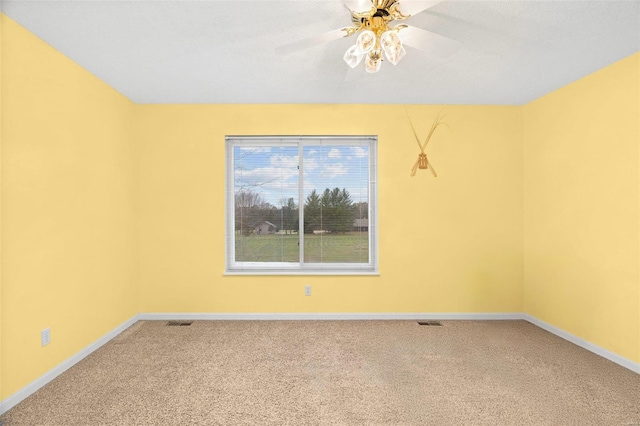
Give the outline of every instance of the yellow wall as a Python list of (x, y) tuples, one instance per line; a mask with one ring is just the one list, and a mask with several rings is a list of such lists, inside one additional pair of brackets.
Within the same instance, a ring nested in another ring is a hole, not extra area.
[(524, 109), (524, 296), (526, 313), (636, 362), (640, 360), (639, 178), (640, 108), (639, 68), (640, 54), (636, 54), (526, 105)]
[[(137, 166), (132, 145), (134, 104), (4, 15), (2, 19), (2, 254), (2, 400), (12, 394), (136, 314), (135, 300), (137, 249), (134, 238), (136, 211)], [(40, 347), (40, 330), (51, 327), (51, 345)]]
[[(436, 179), (422, 169), (413, 179), (409, 174), (419, 151), (402, 106), (340, 105), (138, 105), (136, 119), (141, 158), (140, 215), (140, 312), (522, 312), (522, 164), (520, 107), (479, 106), (443, 107), (451, 132), (444, 126), (436, 131), (427, 151), (439, 175)], [(378, 134), (380, 277), (293, 276), (223, 276), (225, 261), (225, 138), (229, 134)], [(418, 131), (424, 139), (440, 107), (412, 106), (408, 108)], [(313, 285), (313, 297), (304, 297), (304, 285)]]
[[(135, 105), (11, 20), (1, 16), (1, 179), (0, 401), (139, 312), (525, 312), (640, 363), (640, 241), (639, 58), (637, 54), (525, 106), (409, 106), (418, 133), (424, 138), (436, 114), (442, 109), (453, 132), (439, 127), (427, 151), (440, 176), (436, 179), (421, 169), (413, 179), (408, 175), (419, 151), (400, 105)], [(224, 136), (228, 134), (378, 134), (379, 140), (380, 276), (331, 276), (224, 276), (225, 179)], [(51, 326), (53, 343), (41, 349), (40, 330)], [(304, 297), (303, 286), (312, 284), (314, 296)]]

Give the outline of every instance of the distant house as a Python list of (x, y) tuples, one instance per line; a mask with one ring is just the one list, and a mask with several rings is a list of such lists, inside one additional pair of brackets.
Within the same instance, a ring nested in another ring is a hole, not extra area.
[(277, 226), (272, 223), (267, 221), (263, 221), (258, 224), (254, 227), (254, 233), (259, 235), (274, 234), (276, 233), (276, 227)]
[(369, 219), (366, 218), (362, 219), (355, 219), (354, 222), (354, 230), (357, 231), (368, 231), (368, 220)]

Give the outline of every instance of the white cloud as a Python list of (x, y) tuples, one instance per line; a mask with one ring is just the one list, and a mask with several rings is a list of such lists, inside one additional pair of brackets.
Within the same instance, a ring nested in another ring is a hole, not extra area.
[(246, 146), (242, 146), (238, 148), (243, 152), (254, 153), (268, 153), (271, 151), (271, 147), (256, 147)]
[(335, 148), (333, 148), (329, 151), (328, 156), (328, 158), (336, 159), (341, 158), (341, 154), (339, 149)]
[(293, 168), (297, 169), (299, 163), (298, 156), (288, 156), (280, 154), (277, 154), (270, 157), (270, 164), (274, 166), (283, 167)]
[(235, 170), (235, 189), (236, 191), (242, 188), (258, 193), (269, 203), (275, 206), (279, 206), (279, 200), (292, 197), (297, 200), (298, 192), (298, 175), (297, 170), (293, 170), (289, 168), (265, 167), (251, 170)]
[(357, 146), (355, 147), (351, 147), (351, 150), (353, 154), (357, 157), (361, 158), (362, 157), (366, 157), (367, 155), (367, 150), (364, 149), (364, 148)]
[[(236, 161), (235, 180), (236, 189), (245, 188), (260, 193), (265, 200), (275, 206), (280, 206), (280, 199), (294, 198), (297, 204), (299, 179), (298, 170), (299, 161), (298, 150), (252, 147), (242, 147), (242, 152), (236, 156), (236, 160), (247, 157), (241, 161)], [(304, 200), (314, 187), (320, 194), (325, 188), (344, 187), (350, 192), (354, 202), (366, 199), (367, 190), (366, 177), (366, 170), (362, 170), (362, 159), (366, 160), (369, 153), (366, 147), (346, 147), (335, 146), (319, 149), (304, 149), (304, 197), (300, 202), (304, 205)]]
[(303, 166), (305, 172), (309, 172), (315, 170), (319, 167), (317, 160), (312, 158), (306, 158), (305, 157)]
[(282, 196), (291, 197), (297, 197), (298, 193), (298, 180), (294, 181), (275, 181), (269, 182), (261, 186), (261, 190), (266, 191), (273, 192)]
[(324, 170), (327, 174), (331, 178), (343, 175), (346, 175), (348, 172), (348, 168), (341, 163), (335, 163), (337, 164), (325, 165)]
[(244, 170), (239, 168), (235, 170), (236, 181), (243, 181), (249, 184), (256, 185), (264, 185), (276, 181), (282, 181), (298, 175), (297, 169), (281, 167), (262, 167), (249, 170)]

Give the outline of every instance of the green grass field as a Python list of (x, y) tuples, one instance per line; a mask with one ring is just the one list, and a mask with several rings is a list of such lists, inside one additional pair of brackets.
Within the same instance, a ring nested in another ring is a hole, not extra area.
[[(368, 234), (364, 232), (352, 232), (343, 234), (304, 234), (304, 250), (305, 262), (340, 263), (368, 263)], [(236, 233), (236, 261), (265, 262), (299, 262), (298, 235), (255, 235), (243, 236)]]

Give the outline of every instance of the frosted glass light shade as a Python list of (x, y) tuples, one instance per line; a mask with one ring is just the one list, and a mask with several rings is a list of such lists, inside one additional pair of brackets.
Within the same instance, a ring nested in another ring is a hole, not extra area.
[(387, 31), (382, 34), (381, 39), (381, 44), (384, 51), (386, 57), (388, 61), (395, 65), (405, 56), (406, 52), (402, 44), (402, 41), (396, 31)]
[(353, 44), (346, 52), (343, 58), (346, 63), (352, 68), (355, 68), (361, 61), (364, 55), (363, 53), (360, 53), (357, 46)]
[(366, 56), (365, 63), (365, 70), (369, 73), (375, 73), (379, 71), (381, 65), (382, 59), (380, 50), (373, 50)]
[(357, 39), (356, 44), (358, 50), (362, 53), (367, 53), (373, 49), (375, 45), (376, 41), (376, 37), (374, 32), (370, 30), (366, 30), (361, 32)]

